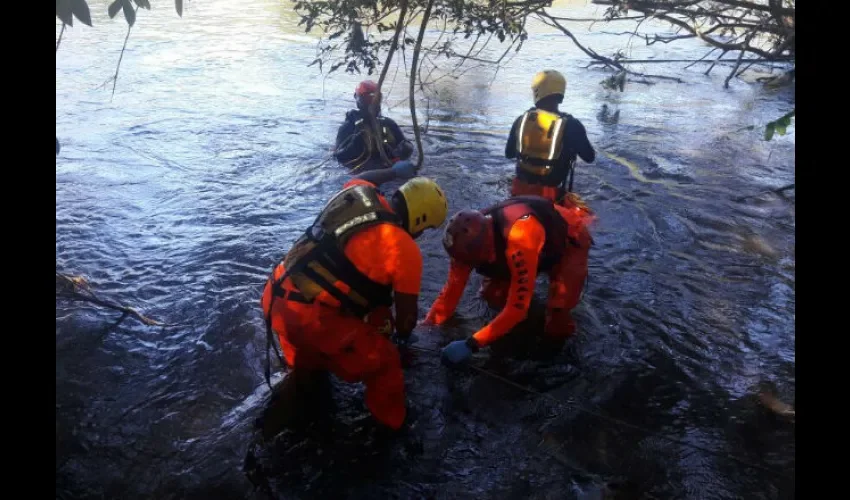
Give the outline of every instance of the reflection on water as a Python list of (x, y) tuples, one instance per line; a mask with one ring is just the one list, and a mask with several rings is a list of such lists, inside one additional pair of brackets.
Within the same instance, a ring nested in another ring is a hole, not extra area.
[[(589, 288), (576, 314), (582, 336), (551, 362), (520, 356), (521, 339), (478, 356), (491, 370), (562, 399), (572, 399), (667, 436), (782, 470), (786, 479), (747, 469), (734, 462), (601, 422), (574, 409), (557, 407), (473, 373), (448, 371), (424, 353), (408, 369), (408, 394), (417, 423), (412, 435), (386, 447), (375, 443), (355, 386), (335, 387), (339, 411), (333, 428), (286, 436), (259, 458), (269, 490), (282, 497), (379, 495), (422, 498), (447, 496), (593, 498), (606, 482), (619, 498), (774, 498), (794, 495), (794, 429), (756, 410), (752, 388), (765, 379), (776, 384), (780, 399), (794, 399), (795, 211), (793, 195), (737, 198), (791, 183), (794, 177), (794, 133), (761, 143), (759, 131), (733, 132), (784, 114), (787, 98), (736, 82), (723, 91), (721, 73), (707, 79), (695, 70), (688, 84), (627, 85), (623, 94), (601, 88), (605, 72), (583, 69), (586, 60), (569, 41), (535, 24), (533, 38), (496, 74), (483, 68), (440, 81), (419, 104), (420, 122), (428, 121), (425, 172), (446, 188), (451, 210), (488, 205), (504, 196), (512, 166), (502, 155), (511, 121), (530, 105), (529, 78), (542, 67), (560, 67), (569, 80), (564, 109), (582, 121), (600, 154), (595, 165), (579, 165), (575, 186), (598, 214)], [(63, 145), (56, 166), (57, 267), (87, 276), (99, 293), (134, 305), (150, 316), (185, 327), (148, 328), (127, 321), (109, 330), (112, 315), (85, 306), (57, 304), (57, 497), (248, 497), (253, 487), (241, 470), (251, 438), (250, 426), (266, 393), (262, 381), (263, 339), (257, 299), (269, 268), (348, 176), (328, 159), (337, 128), (350, 104), (352, 89), (363, 76), (337, 73), (325, 79), (308, 65), (315, 56), (315, 36), (302, 33), (289, 2), (258, 1), (245, 4), (213, 0), (188, 3), (182, 20), (165, 4), (140, 13), (125, 53), (114, 99), (100, 85), (113, 74), (127, 25), (107, 18), (107, 1), (90, 3), (96, 28), (67, 28), (57, 58), (57, 136)], [(469, 286), (457, 323), (441, 331), (423, 332), (422, 346), (432, 348), (469, 334), (489, 316), (475, 296), (477, 277)], [(421, 307), (433, 301), (448, 271), (438, 232), (420, 239), (426, 266)], [(388, 113), (410, 134), (403, 69), (390, 92)], [(633, 56), (650, 57), (669, 49), (684, 57), (702, 56), (703, 47), (687, 43), (673, 47), (635, 47)], [(621, 41), (575, 26), (575, 33), (600, 52), (612, 51)], [(604, 7), (556, 1), (564, 16), (585, 17)]]

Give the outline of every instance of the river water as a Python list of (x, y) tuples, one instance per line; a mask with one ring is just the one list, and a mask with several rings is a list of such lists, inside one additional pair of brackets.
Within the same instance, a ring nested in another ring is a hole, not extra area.
[[(253, 445), (252, 423), (268, 394), (261, 375), (265, 344), (258, 300), (268, 271), (348, 175), (327, 158), (359, 77), (338, 72), (324, 79), (314, 65), (316, 37), (302, 33), (289, 2), (205, 0), (189, 3), (181, 20), (167, 1), (137, 15), (112, 99), (111, 82), (127, 25), (106, 15), (108, 1), (90, 1), (95, 29), (79, 26), (65, 30), (57, 56), (57, 135), (63, 148), (56, 162), (56, 269), (86, 276), (98, 294), (128, 304), (173, 327), (148, 327), (128, 319), (113, 327), (117, 314), (75, 303), (56, 302), (56, 498), (349, 498), (794, 498), (794, 427), (757, 407), (752, 396), (759, 384), (771, 383), (781, 398), (793, 403), (795, 388), (795, 204), (793, 192), (739, 199), (794, 182), (794, 132), (764, 143), (759, 127), (793, 107), (793, 88), (772, 92), (736, 79), (724, 90), (725, 69), (680, 71), (682, 65), (638, 65), (635, 70), (683, 75), (687, 83), (628, 84), (623, 94), (600, 87), (607, 73), (584, 69), (588, 59), (563, 36), (534, 22), (524, 48), (495, 74), (492, 67), (472, 68), (458, 79), (442, 78), (420, 104), (420, 120), (428, 122), (423, 174), (436, 178), (448, 194), (451, 211), (488, 205), (505, 197), (513, 165), (502, 156), (510, 123), (530, 105), (530, 76), (543, 67), (559, 68), (570, 80), (563, 108), (582, 121), (599, 154), (594, 165), (579, 164), (575, 187), (597, 214), (587, 293), (575, 314), (581, 335), (561, 353), (545, 361), (524, 353), (539, 313), (512, 338), (474, 356), (474, 364), (569, 404), (557, 404), (476, 372), (446, 370), (432, 354), (418, 352), (405, 373), (415, 424), (410, 434), (386, 445), (374, 440), (359, 386), (334, 384), (338, 412), (328, 427), (288, 432), (269, 448)], [(473, 278), (453, 325), (420, 333), (422, 347), (433, 349), (473, 332), (491, 316), (474, 293), (480, 282)], [(420, 238), (426, 265), (420, 305), (423, 315), (441, 287), (449, 268), (436, 231)], [(412, 138), (403, 71), (392, 70), (386, 111)], [(624, 29), (567, 22), (582, 42), (605, 54), (623, 46), (624, 38), (600, 32)], [(707, 50), (696, 42), (646, 47), (635, 40), (631, 57), (695, 58)], [(556, 1), (554, 13), (585, 18), (603, 7)], [(642, 427), (640, 431), (592, 416), (587, 409)], [(249, 450), (255, 458), (253, 483), (242, 469)]]

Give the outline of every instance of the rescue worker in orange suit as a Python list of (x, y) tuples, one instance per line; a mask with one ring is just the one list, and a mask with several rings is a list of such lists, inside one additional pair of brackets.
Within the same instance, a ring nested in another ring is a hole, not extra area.
[[(413, 149), (411, 142), (407, 140), (396, 122), (389, 118), (381, 116), (381, 95), (375, 82), (368, 80), (360, 83), (357, 87), (354, 94), (357, 109), (348, 111), (344, 122), (338, 130), (334, 155), (339, 163), (354, 170), (370, 170), (386, 168), (398, 161), (408, 159), (412, 155)], [(382, 137), (378, 137), (378, 127)]]
[(512, 183), (511, 196), (530, 195), (542, 196), (556, 203), (567, 193), (572, 191), (572, 179), (574, 166), (577, 156), (587, 163), (595, 161), (595, 152), (589, 141), (583, 124), (576, 118), (559, 110), (559, 104), (563, 102), (567, 79), (560, 73), (553, 70), (545, 70), (536, 74), (532, 82), (532, 88), (535, 106), (516, 119), (511, 129), (504, 153), (508, 159), (516, 159), (516, 173)]
[[(435, 182), (425, 177), (414, 177), (416, 171), (408, 161), (388, 169), (365, 172), (347, 183), (326, 205), (315, 221), (296, 242), (273, 272), (264, 289), (262, 303), (270, 342), (272, 331), (276, 332), (287, 364), (292, 370), (297, 392), (299, 380), (308, 380), (313, 375), (331, 372), (347, 383), (363, 382), (365, 386), (365, 404), (378, 421), (393, 430), (400, 429), (406, 417), (404, 381), (399, 352), (391, 337), (394, 328), (397, 342), (408, 340), (418, 318), (418, 297), (422, 273), (422, 256), (414, 239), (427, 229), (439, 227), (446, 219), (448, 207), (444, 193)], [(377, 189), (380, 184), (399, 178), (408, 179), (388, 201)]]
[(579, 302), (588, 271), (588, 259), (591, 237), (587, 227), (592, 217), (586, 209), (566, 199), (566, 207), (537, 196), (514, 197), (482, 211), (464, 210), (453, 216), (446, 227), (443, 244), (451, 259), (448, 280), (422, 324), (442, 324), (453, 315), (473, 268), (485, 277), (481, 292), (489, 306), (502, 311), (492, 321), (467, 339), (451, 342), (442, 351), (443, 361), (449, 364), (464, 362), (475, 352), (505, 335), (527, 316), (538, 273), (549, 273), (550, 281), (544, 336), (557, 344), (574, 335), (577, 328), (570, 312)]

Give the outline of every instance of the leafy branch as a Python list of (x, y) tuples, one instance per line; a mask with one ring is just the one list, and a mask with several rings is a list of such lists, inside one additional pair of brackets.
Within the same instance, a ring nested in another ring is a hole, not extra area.
[(764, 139), (769, 142), (777, 132), (781, 136), (785, 136), (787, 127), (791, 125), (791, 121), (795, 114), (795, 109), (777, 119), (768, 123), (765, 128)]

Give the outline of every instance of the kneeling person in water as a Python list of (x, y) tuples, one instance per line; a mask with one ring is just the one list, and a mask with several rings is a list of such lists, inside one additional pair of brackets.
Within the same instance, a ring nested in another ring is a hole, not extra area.
[(443, 349), (443, 361), (452, 364), (466, 361), (472, 353), (502, 337), (527, 316), (538, 273), (549, 273), (550, 280), (545, 329), (545, 336), (554, 339), (565, 339), (575, 334), (576, 326), (570, 311), (578, 304), (587, 275), (588, 257), (591, 239), (587, 226), (591, 217), (585, 209), (571, 205), (564, 207), (538, 196), (514, 197), (482, 211), (465, 210), (453, 215), (446, 228), (443, 244), (451, 259), (448, 280), (426, 317), (424, 324), (442, 324), (453, 315), (472, 270), (486, 277), (481, 291), (489, 306), (501, 310), (494, 320), (467, 339), (453, 342)]
[[(389, 202), (376, 187), (392, 179), (413, 177), (415, 170), (409, 162), (401, 162), (391, 169), (366, 172), (345, 184), (342, 190), (330, 200), (313, 223), (285, 256), (266, 283), (261, 302), (269, 334), (276, 333), (298, 392), (311, 393), (310, 383), (298, 388), (299, 382), (311, 380), (311, 374), (331, 372), (345, 382), (364, 382), (366, 405), (377, 420), (391, 429), (397, 429), (405, 422), (406, 410), (403, 374), (398, 350), (390, 338), (394, 328), (399, 339), (408, 339), (418, 317), (418, 298), (422, 274), (422, 256), (414, 239), (426, 230), (439, 227), (446, 218), (448, 206), (443, 192), (435, 182), (423, 177), (412, 178), (400, 187)], [(266, 435), (274, 434), (273, 423), (263, 422)], [(395, 319), (390, 309), (395, 306)]]

